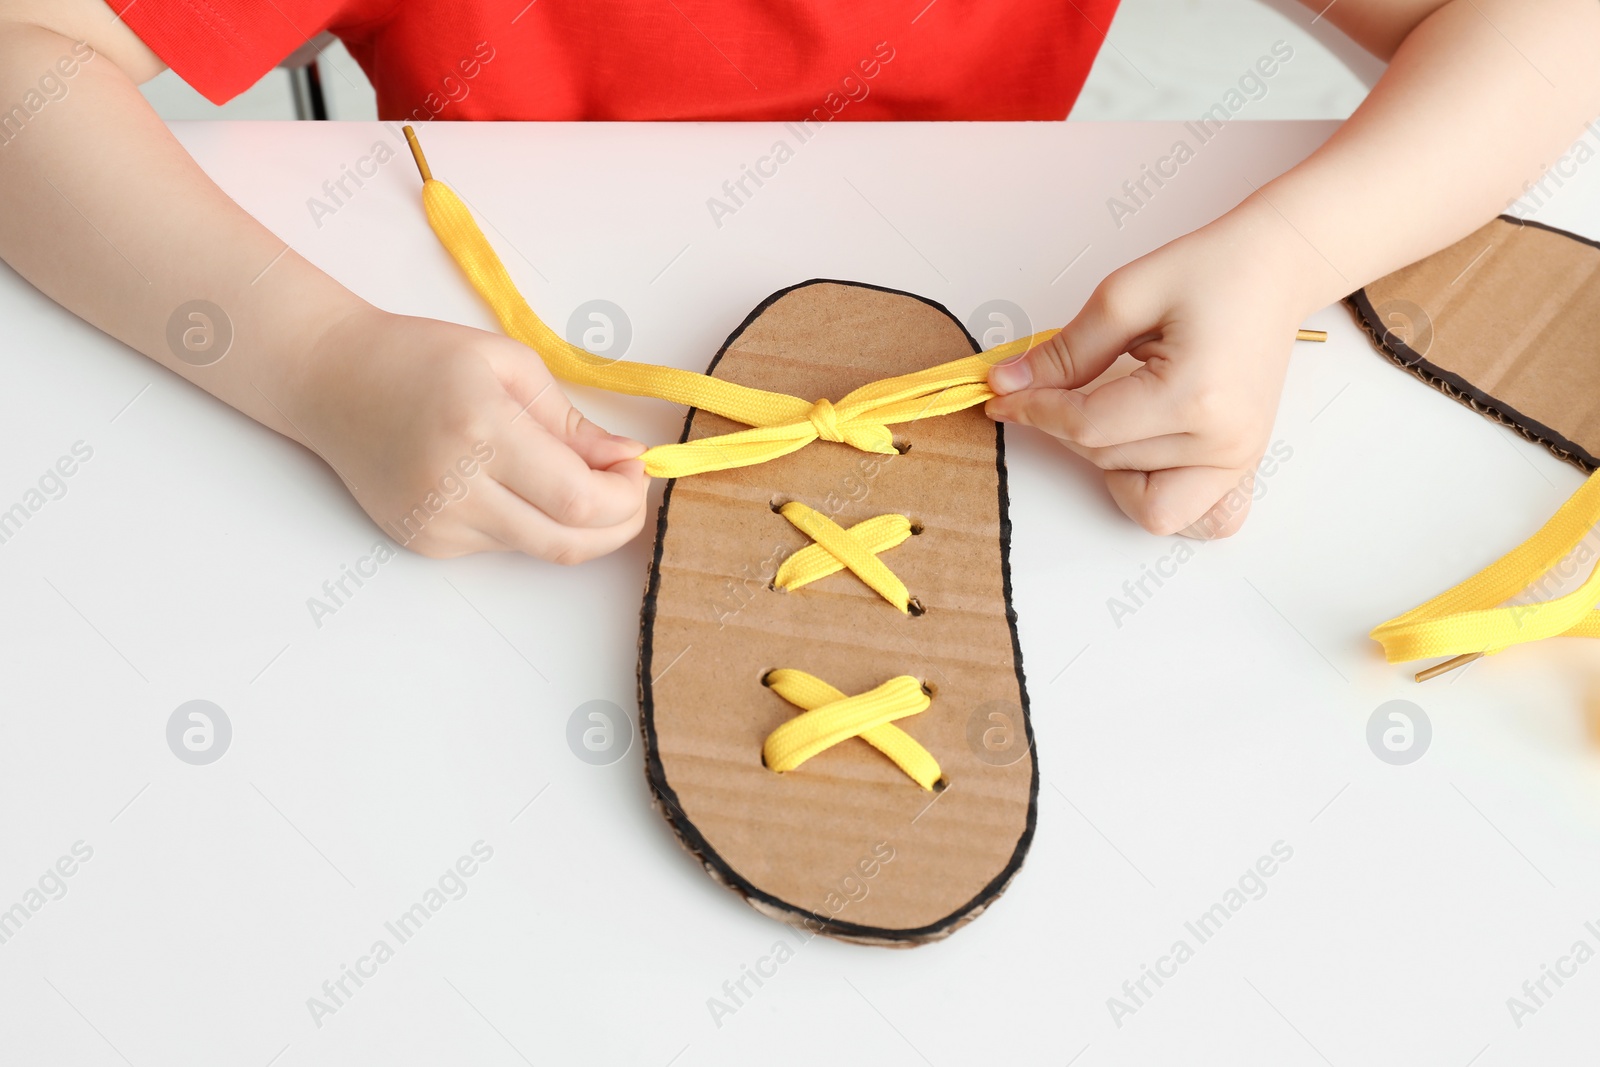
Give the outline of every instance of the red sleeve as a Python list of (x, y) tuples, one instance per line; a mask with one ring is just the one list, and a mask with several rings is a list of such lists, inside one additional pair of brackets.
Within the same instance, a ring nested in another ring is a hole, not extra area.
[(112, 9), (177, 75), (215, 104), (222, 104), (253, 85), (262, 75), (336, 21), (344, 4), (337, 0), (105, 0)]

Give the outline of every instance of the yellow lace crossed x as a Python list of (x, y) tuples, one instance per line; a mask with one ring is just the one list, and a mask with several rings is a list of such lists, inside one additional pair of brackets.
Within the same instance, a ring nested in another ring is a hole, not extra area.
[[(782, 669), (772, 671), (762, 680), (783, 698), (805, 710), (770, 733), (762, 748), (767, 767), (780, 772), (791, 770), (818, 753), (851, 737), (862, 736), (924, 788), (932, 790), (942, 777), (938, 763), (924, 747), (891, 723), (895, 719), (920, 712), (930, 705), (929, 695), (920, 682), (908, 676), (898, 677), (865, 694), (850, 698), (822, 680), (798, 670)], [(904, 585), (877, 556), (912, 535), (910, 519), (894, 513), (873, 517), (846, 529), (806, 505), (791, 500), (778, 512), (816, 543), (787, 558), (775, 576), (774, 585), (789, 591), (847, 568), (905, 614), (913, 604)]]
[(875, 747), (926, 790), (934, 790), (941, 781), (941, 769), (933, 756), (892, 721), (922, 712), (932, 703), (922, 683), (910, 676), (896, 677), (867, 692), (851, 697), (813, 675), (789, 668), (770, 671), (762, 681), (779, 695), (804, 711), (770, 733), (763, 746), (763, 760), (769, 769), (781, 773), (794, 769), (815, 755), (857, 735)]
[(910, 520), (904, 516), (891, 513), (870, 518), (847, 529), (842, 528), (826, 516), (797, 501), (791, 501), (781, 506), (779, 513), (816, 543), (789, 556), (774, 576), (774, 586), (790, 591), (847, 568), (903, 613), (910, 613), (914, 606), (921, 615), (921, 606), (911, 599), (903, 582), (878, 558), (878, 554), (902, 543), (913, 531)]

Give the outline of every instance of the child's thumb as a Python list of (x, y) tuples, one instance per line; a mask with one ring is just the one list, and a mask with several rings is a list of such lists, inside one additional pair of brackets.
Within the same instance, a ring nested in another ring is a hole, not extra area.
[(625, 461), (637, 459), (646, 449), (643, 444), (630, 438), (608, 432), (573, 407), (569, 411), (560, 437), (593, 469), (600, 470), (610, 469)]
[(1087, 385), (1105, 371), (1135, 340), (1150, 332), (1149, 312), (1127, 294), (1127, 286), (1117, 284), (1115, 275), (1103, 282), (1076, 317), (1057, 334), (1018, 357), (995, 366), (989, 373), (989, 385), (1000, 396), (1028, 388), (1044, 387), (1074, 389)]

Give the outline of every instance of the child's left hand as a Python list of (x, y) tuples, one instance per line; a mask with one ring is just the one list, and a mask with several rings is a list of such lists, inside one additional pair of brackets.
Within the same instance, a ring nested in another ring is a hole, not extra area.
[[(1234, 534), (1246, 517), (1258, 463), (1266, 450), (1297, 326), (1321, 302), (1309, 292), (1308, 278), (1319, 273), (1311, 263), (1290, 261), (1278, 221), (1236, 211), (1115, 271), (1100, 284), (1079, 314), (1049, 341), (992, 370), (988, 381), (998, 396), (987, 403), (986, 412), (996, 420), (1037, 427), (1103, 470), (1110, 494), (1125, 513), (1153, 534), (1216, 538)], [(1125, 352), (1142, 362), (1130, 375), (1083, 390)]]

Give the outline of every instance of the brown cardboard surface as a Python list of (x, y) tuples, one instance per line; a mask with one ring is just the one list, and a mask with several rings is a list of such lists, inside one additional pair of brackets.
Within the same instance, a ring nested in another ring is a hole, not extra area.
[[(1013, 877), (1033, 836), (1038, 778), (1010, 593), (1002, 429), (976, 409), (894, 427), (905, 454), (885, 458), (824, 440), (770, 463), (676, 480), (666, 487), (642, 621), (640, 686), (647, 775), (663, 814), (712, 874), (766, 913), (831, 935), (874, 943), (911, 944), (941, 938), (979, 913)], [(728, 380), (803, 397), (837, 399), (865, 382), (969, 355), (978, 347), (946, 309), (917, 297), (853, 283), (809, 282), (770, 297), (730, 339), (709, 373)], [(804, 670), (853, 695), (903, 673), (922, 679), (933, 691), (931, 708), (896, 723), (937, 758), (950, 785), (941, 793), (926, 792), (861, 738), (848, 739), (782, 776), (764, 768), (760, 748), (769, 731), (800, 712), (760, 682), (779, 666)], [(803, 501), (845, 527), (888, 511), (907, 515), (922, 531), (881, 556), (927, 609), (922, 616), (905, 616), (846, 570), (789, 593), (768, 588), (780, 560), (811, 543), (772, 507), (787, 500)], [(743, 428), (709, 412), (690, 412), (684, 437), (694, 439)]]
[(1600, 244), (1567, 232), (1502, 216), (1454, 245), (1365, 287), (1349, 299), (1358, 317), (1387, 357), (1441, 390), (1537, 442), (1587, 472), (1600, 466), (1600, 275)]

